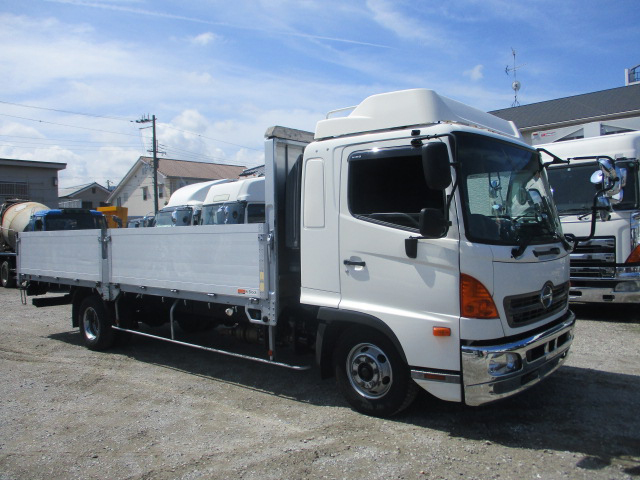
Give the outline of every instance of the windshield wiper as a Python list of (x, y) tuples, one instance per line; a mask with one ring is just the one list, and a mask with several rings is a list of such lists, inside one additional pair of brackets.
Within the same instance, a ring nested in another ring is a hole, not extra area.
[(519, 242), (517, 247), (513, 248), (511, 252), (513, 259), (517, 259), (521, 257), (533, 238), (533, 235), (529, 234), (523, 234), (521, 231), (518, 235)]

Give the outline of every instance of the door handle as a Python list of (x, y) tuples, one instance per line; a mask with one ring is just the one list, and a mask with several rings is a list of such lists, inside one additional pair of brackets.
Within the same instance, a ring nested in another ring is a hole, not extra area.
[(366, 262), (362, 261), (355, 261), (347, 260), (345, 259), (343, 263), (347, 266), (357, 266), (364, 267), (366, 266)]

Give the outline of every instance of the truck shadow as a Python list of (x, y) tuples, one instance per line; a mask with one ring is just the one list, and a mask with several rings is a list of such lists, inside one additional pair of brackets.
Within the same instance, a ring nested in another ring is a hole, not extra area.
[[(483, 407), (469, 407), (459, 404), (437, 400), (422, 391), (410, 409), (395, 417), (391, 421), (445, 432), (451, 436), (479, 442), (541, 451), (576, 452), (576, 467), (595, 471), (615, 464), (628, 475), (640, 476), (640, 378), (636, 376), (564, 366), (550, 378), (520, 395)], [(129, 345), (117, 347), (105, 354), (126, 356), (139, 362), (153, 364), (199, 377), (205, 380), (229, 383), (239, 387), (316, 406), (349, 407), (334, 387), (334, 379), (320, 380), (317, 368), (300, 372), (293, 372), (281, 368), (172, 344), (163, 344), (161, 349), (157, 340), (135, 336)], [(77, 330), (51, 335), (52, 339), (75, 345), (82, 346), (82, 340)], [(308, 356), (309, 363), (313, 363), (313, 356)]]
[(544, 451), (548, 450), (577, 452), (576, 465), (585, 470), (598, 470), (614, 464), (630, 475), (640, 476), (640, 419), (638, 412), (640, 405), (640, 377), (567, 366), (563, 366), (554, 376), (520, 395), (481, 407), (472, 407), (440, 401), (423, 394), (398, 421), (447, 432), (453, 437), (503, 445), (512, 448), (523, 448)]
[(637, 307), (637, 304), (572, 304), (570, 308), (574, 311), (579, 319), (588, 320), (595, 320), (603, 322), (627, 323), (640, 324), (640, 311)]

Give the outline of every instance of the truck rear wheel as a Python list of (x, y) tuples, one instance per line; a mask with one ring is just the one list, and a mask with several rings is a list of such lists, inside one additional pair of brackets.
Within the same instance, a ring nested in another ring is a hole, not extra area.
[(83, 337), (85, 346), (91, 350), (100, 351), (108, 349), (113, 345), (115, 338), (114, 331), (111, 327), (113, 322), (103, 302), (98, 296), (93, 295), (84, 299), (80, 305), (79, 314), (79, 321), (80, 331)]
[(336, 347), (334, 360), (338, 388), (352, 407), (359, 412), (373, 416), (386, 417), (396, 414), (410, 405), (418, 392), (418, 385), (410, 378), (409, 369), (391, 342), (382, 334), (374, 330), (355, 328), (346, 331), (341, 337)]
[(16, 284), (16, 280), (11, 272), (11, 265), (9, 261), (5, 259), (0, 266), (0, 283), (2, 287), (7, 288), (15, 288)]

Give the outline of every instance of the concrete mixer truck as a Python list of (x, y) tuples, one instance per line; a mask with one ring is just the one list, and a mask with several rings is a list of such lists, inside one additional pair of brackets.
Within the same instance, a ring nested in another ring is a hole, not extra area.
[(46, 210), (49, 208), (41, 203), (15, 199), (17, 200), (9, 200), (0, 206), (0, 223), (1, 227), (0, 238), (0, 282), (2, 287), (9, 288), (15, 287), (16, 281), (15, 273), (16, 263), (16, 254), (15, 250), (17, 233), (24, 231), (28, 225), (32, 215), (35, 211)]
[(0, 206), (0, 222), (1, 226), (0, 243), (0, 285), (5, 288), (12, 288), (16, 286), (16, 275), (17, 237), (19, 233), (26, 231), (44, 231), (67, 230), (96, 229), (106, 229), (106, 223), (105, 217), (101, 212), (85, 209), (51, 209), (40, 203), (23, 200), (16, 199), (8, 201)]

